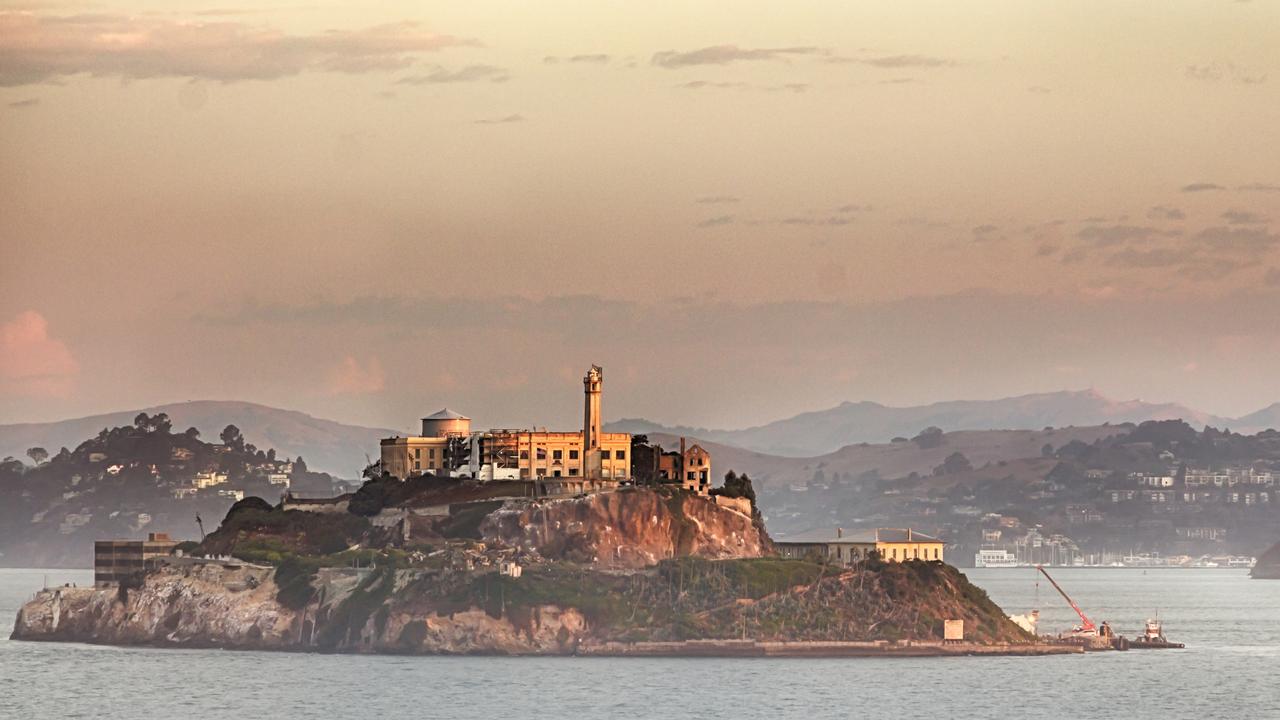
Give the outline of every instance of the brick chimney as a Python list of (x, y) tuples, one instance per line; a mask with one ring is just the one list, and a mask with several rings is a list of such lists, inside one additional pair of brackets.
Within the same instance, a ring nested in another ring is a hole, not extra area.
[(836, 530), (836, 535), (837, 539), (839, 539), (843, 537), (843, 528), (838, 527)]

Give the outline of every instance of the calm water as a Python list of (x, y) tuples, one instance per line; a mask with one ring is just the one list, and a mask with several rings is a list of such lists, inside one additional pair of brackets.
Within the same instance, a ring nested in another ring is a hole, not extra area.
[[(1170, 638), (1189, 644), (1188, 650), (1108, 653), (1064, 657), (805, 660), (735, 659), (417, 658), (304, 655), (196, 650), (154, 650), (0, 641), (0, 718), (326, 718), (672, 718), (894, 717), (915, 718), (1280, 718), (1280, 581), (1252, 581), (1240, 570), (1144, 570), (1074, 569), (1054, 574), (1097, 623), (1108, 619), (1120, 633), (1132, 636), (1158, 607)], [(1039, 604), (1043, 629), (1068, 627), (1076, 617), (1054, 591), (1030, 570), (992, 569), (967, 571), (1008, 612), (1024, 612)], [(44, 582), (91, 582), (89, 571), (0, 570), (0, 633), (8, 637), (16, 608)]]

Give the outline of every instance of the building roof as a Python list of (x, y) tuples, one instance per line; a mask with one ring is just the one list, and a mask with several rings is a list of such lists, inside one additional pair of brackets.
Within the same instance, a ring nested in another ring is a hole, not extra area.
[(774, 543), (783, 544), (862, 544), (914, 542), (929, 543), (943, 543), (941, 539), (907, 528), (878, 528), (873, 530), (844, 531), (832, 530), (817, 530), (776, 539)]
[(471, 419), (447, 408), (442, 408), (442, 409), (431, 415), (421, 418), (424, 420), (469, 420)]

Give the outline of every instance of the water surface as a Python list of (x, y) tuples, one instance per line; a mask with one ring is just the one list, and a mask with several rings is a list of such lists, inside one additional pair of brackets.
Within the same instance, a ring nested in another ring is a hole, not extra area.
[[(1158, 608), (1171, 638), (1188, 644), (1184, 651), (1144, 651), (1036, 658), (718, 659), (384, 657), (192, 650), (168, 650), (0, 641), (0, 718), (191, 718), (195, 719), (300, 718), (677, 718), (1045, 718), (1280, 718), (1280, 581), (1251, 581), (1244, 570), (1066, 569), (1053, 574), (1097, 623), (1107, 619), (1120, 633), (1132, 636)], [(1032, 569), (981, 569), (966, 573), (1010, 613), (1041, 608), (1043, 629), (1065, 628), (1078, 620), (1066, 604)], [(44, 583), (91, 582), (90, 571), (0, 570), (0, 633), (8, 637), (17, 607)]]

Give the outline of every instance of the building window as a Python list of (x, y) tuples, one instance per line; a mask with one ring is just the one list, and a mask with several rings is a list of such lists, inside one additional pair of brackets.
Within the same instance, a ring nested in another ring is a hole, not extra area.
[(428, 452), (428, 457), (432, 459), (436, 458), (435, 457), (435, 450), (434, 448), (430, 448)]
[(891, 559), (896, 560), (897, 558), (897, 548), (893, 548), (892, 550)]
[(416, 460), (414, 462), (414, 469), (416, 470), (420, 470), (420, 462)]
[(558, 461), (562, 459), (563, 451), (559, 449), (555, 449), (557, 450), (553, 450), (553, 459)]
[(542, 461), (546, 461), (546, 449), (542, 447), (538, 447), (536, 450), (536, 456), (537, 460)]
[(561, 471), (557, 469), (553, 473), (553, 477), (561, 477)]
[(419, 448), (415, 448), (414, 451), (414, 455), (415, 459), (420, 459), (421, 457), (421, 449)]
[(529, 454), (527, 450), (521, 450), (519, 457), (522, 460), (529, 460)]
[(578, 474), (578, 468), (576, 467), (573, 467), (569, 468), (569, 475), (572, 476), (577, 476)]
[(579, 451), (575, 449), (571, 449), (569, 452), (569, 458), (572, 460), (579, 460)]
[(933, 550), (933, 558), (934, 560), (938, 560), (938, 549), (935, 547)]
[(616, 450), (614, 454), (615, 459), (620, 460), (625, 460), (626, 454), (624, 450)]

